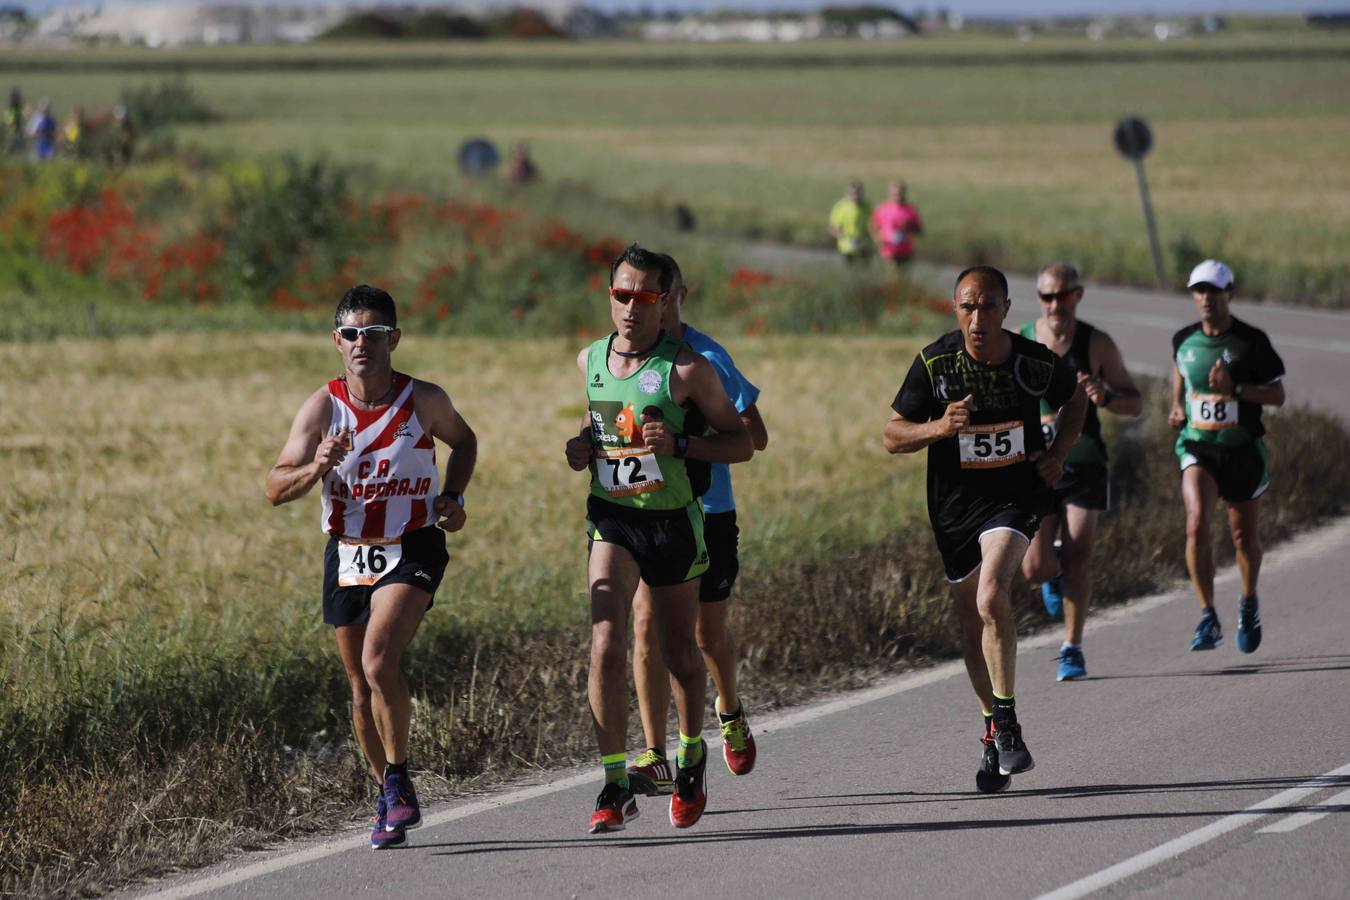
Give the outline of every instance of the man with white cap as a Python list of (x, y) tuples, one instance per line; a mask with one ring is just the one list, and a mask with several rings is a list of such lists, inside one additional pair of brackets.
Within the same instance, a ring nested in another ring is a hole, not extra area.
[(1239, 651), (1252, 654), (1261, 643), (1262, 632), (1256, 588), (1262, 556), (1258, 527), (1259, 499), (1269, 485), (1268, 455), (1263, 440), (1262, 407), (1284, 405), (1284, 365), (1264, 332), (1233, 317), (1229, 309), (1234, 291), (1234, 276), (1228, 265), (1211, 258), (1194, 267), (1187, 282), (1201, 319), (1173, 335), (1172, 403), (1168, 423), (1181, 430), (1175, 447), (1180, 460), (1186, 517), (1186, 563), (1203, 614), (1190, 646), (1193, 651), (1215, 649), (1223, 637), (1213, 598), (1215, 568), (1210, 543), (1210, 520), (1217, 497), (1228, 502), (1228, 517), (1242, 582), (1236, 641)]

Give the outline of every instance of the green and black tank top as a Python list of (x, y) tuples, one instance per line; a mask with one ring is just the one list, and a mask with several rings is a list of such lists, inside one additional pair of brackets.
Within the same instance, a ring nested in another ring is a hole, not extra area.
[(661, 418), (672, 433), (691, 433), (688, 426), (699, 425), (693, 433), (703, 433), (695, 409), (675, 404), (670, 389), (672, 370), (683, 341), (666, 333), (639, 369), (625, 378), (614, 376), (607, 365), (615, 333), (592, 344), (588, 351), (586, 379), (592, 442), (595, 450), (590, 491), (594, 497), (628, 508), (653, 511), (683, 509), (698, 495), (686, 460), (653, 453), (642, 440), (642, 417)]
[[(1089, 401), (1083, 427), (1079, 439), (1071, 449), (1065, 460), (1065, 464), (1104, 464), (1107, 460), (1107, 449), (1101, 434), (1101, 425), (1096, 404)], [(1075, 330), (1068, 349), (1061, 358), (1077, 373), (1096, 374), (1091, 370), (1090, 351), (1092, 336), (1098, 329), (1088, 323), (1080, 320), (1075, 323)], [(1056, 416), (1056, 410), (1042, 399), (1040, 412), (1043, 432), (1047, 446), (1053, 441)], [(1038, 341), (1036, 334), (1036, 321), (1025, 323), (1019, 330), (1021, 336)]]

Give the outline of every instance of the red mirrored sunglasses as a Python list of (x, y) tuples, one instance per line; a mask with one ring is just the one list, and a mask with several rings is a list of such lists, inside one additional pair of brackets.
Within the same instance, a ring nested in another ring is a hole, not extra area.
[(665, 292), (631, 290), (620, 288), (610, 287), (609, 292), (611, 298), (617, 302), (624, 304), (634, 301), (643, 305), (653, 305), (659, 303)]

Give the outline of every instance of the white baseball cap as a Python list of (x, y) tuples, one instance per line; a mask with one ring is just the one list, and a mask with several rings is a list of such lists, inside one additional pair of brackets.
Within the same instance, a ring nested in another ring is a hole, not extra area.
[(1211, 284), (1221, 289), (1231, 288), (1234, 283), (1233, 273), (1229, 266), (1217, 260), (1211, 259), (1206, 259), (1194, 267), (1190, 274), (1187, 284), (1188, 288), (1204, 283)]

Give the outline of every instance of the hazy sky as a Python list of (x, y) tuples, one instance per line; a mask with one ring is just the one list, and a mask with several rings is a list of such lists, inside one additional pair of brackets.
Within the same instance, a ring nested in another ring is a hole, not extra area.
[[(887, 4), (903, 10), (946, 8), (963, 14), (1008, 17), (1016, 16), (1091, 13), (1129, 13), (1280, 12), (1291, 13), (1350, 9), (1350, 0), (900, 0)], [(817, 0), (591, 0), (589, 4), (605, 10), (639, 8), (700, 10), (714, 8), (791, 9), (816, 8), (827, 4)], [(36, 13), (61, 5), (93, 5), (97, 0), (19, 0), (19, 4)], [(485, 0), (493, 5), (510, 6), (528, 4), (528, 0)], [(847, 5), (866, 0), (832, 0), (833, 5)], [(166, 0), (117, 0), (117, 2), (166, 2)], [(269, 0), (280, 3), (304, 3), (308, 0)]]

